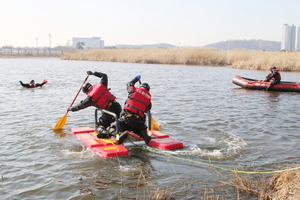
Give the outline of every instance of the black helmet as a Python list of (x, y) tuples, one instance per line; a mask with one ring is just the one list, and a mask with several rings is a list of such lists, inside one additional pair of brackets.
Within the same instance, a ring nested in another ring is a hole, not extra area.
[(92, 86), (90, 83), (86, 83), (82, 88), (82, 92), (87, 93), (90, 89)]
[(36, 81), (32, 80), (31, 79), (30, 83), (34, 83)]
[(143, 83), (140, 87), (147, 89), (149, 91), (150, 91), (150, 87), (148, 83)]

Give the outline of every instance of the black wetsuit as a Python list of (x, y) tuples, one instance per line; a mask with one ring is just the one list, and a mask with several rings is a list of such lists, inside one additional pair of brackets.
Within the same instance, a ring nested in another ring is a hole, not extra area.
[[(87, 98), (83, 100), (78, 104), (70, 108), (70, 110), (74, 112), (79, 110), (84, 109), (90, 106), (99, 107), (93, 100), (94, 99), (90, 96), (87, 97)], [(97, 124), (97, 128), (99, 126), (104, 126), (102, 127), (107, 128), (111, 123), (115, 121), (114, 117), (108, 114), (104, 113), (99, 118), (99, 120)], [(116, 114), (119, 118), (120, 113), (122, 109), (119, 103), (115, 100), (113, 101), (111, 101), (105, 109)], [(98, 72), (94, 72), (94, 75), (100, 78), (101, 78), (100, 84), (103, 84), (106, 88), (108, 84), (108, 78), (106, 74), (104, 73)]]
[(30, 88), (41, 87), (46, 83), (48, 82), (39, 83), (31, 84), (24, 84), (21, 80), (20, 83), (23, 87)]

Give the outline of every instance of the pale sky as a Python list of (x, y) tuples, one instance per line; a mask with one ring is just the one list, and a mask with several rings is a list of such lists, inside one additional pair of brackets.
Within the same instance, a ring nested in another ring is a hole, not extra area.
[(281, 41), (282, 29), (283, 24), (300, 26), (300, 0), (181, 0), (0, 0), (0, 47), (10, 45), (17, 47), (30, 46), (49, 47), (51, 42), (51, 48), (60, 45), (72, 44), (72, 37), (101, 37), (106, 46), (121, 44), (128, 44), (135, 45), (146, 44), (167, 43), (178, 46), (201, 46), (222, 41), (233, 40), (244, 40), (257, 39), (276, 41)]

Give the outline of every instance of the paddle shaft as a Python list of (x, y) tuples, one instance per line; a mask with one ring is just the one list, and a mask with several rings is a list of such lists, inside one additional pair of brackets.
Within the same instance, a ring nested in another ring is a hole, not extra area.
[[(89, 76), (88, 74), (87, 76), (83, 82), (76, 95), (69, 107), (71, 107), (74, 103), (78, 96), (83, 86), (87, 80)], [(67, 113), (69, 112), (68, 110)]]
[[(68, 112), (70, 111), (68, 109), (64, 116), (59, 119), (53, 129), (56, 130), (64, 129), (63, 128), (66, 122)], [(79, 89), (75, 97), (70, 105), (70, 107), (72, 106), (76, 99), (79, 94), (80, 91), (83, 86), (83, 85), (87, 80), (89, 76), (88, 74), (87, 76)]]

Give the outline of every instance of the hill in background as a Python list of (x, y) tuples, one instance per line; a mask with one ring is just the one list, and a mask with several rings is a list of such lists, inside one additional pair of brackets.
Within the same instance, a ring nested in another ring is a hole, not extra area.
[(157, 44), (151, 44), (135, 45), (125, 45), (127, 44), (114, 45), (114, 47), (119, 48), (175, 48), (176, 46), (170, 44), (164, 43), (161, 43)]
[(262, 50), (267, 51), (280, 51), (281, 47), (281, 42), (274, 41), (260, 40), (227, 40), (229, 41), (215, 43), (204, 46), (205, 47), (209, 48), (213, 48), (225, 50), (240, 49)]
[[(206, 48), (212, 48), (225, 50), (240, 49), (260, 50), (269, 51), (280, 51), (281, 45), (281, 43), (276, 41), (258, 40), (229, 40), (227, 41), (223, 41), (211, 44), (204, 46)], [(109, 48), (175, 48), (179, 46), (177, 46), (165, 43), (161, 43), (157, 44), (153, 44), (133, 45), (127, 45), (125, 44), (115, 45), (111, 47), (106, 47)]]

